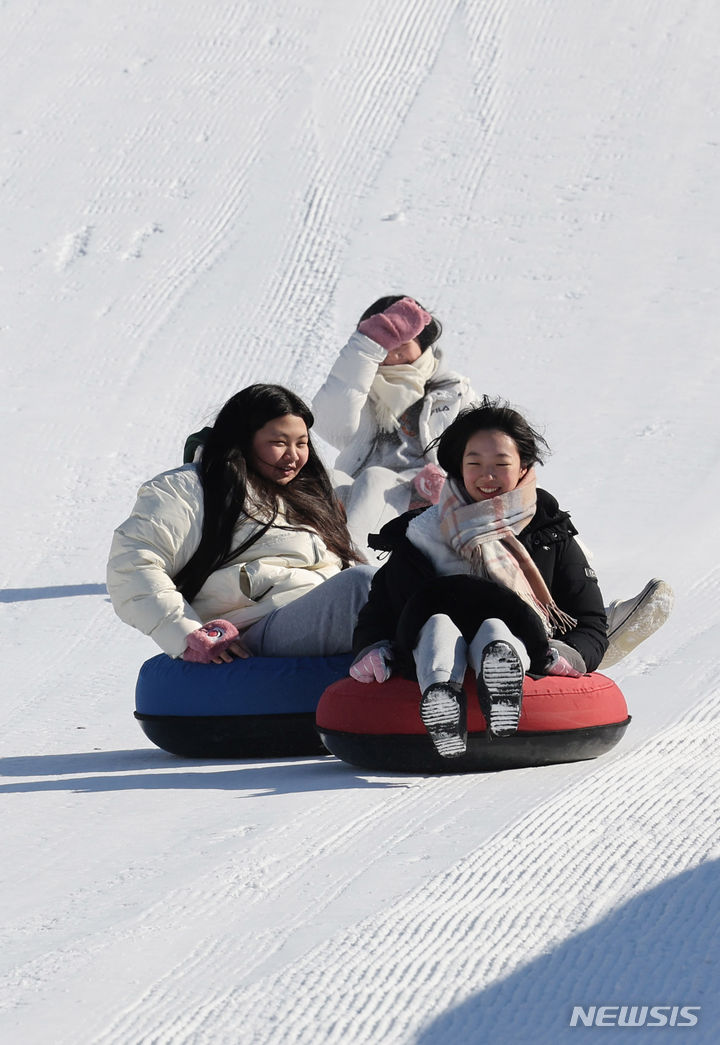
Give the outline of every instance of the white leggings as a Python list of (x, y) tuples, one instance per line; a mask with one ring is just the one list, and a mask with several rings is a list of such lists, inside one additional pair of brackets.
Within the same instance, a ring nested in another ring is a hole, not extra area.
[(470, 643), (466, 643), (455, 623), (446, 614), (436, 614), (429, 618), (420, 631), (413, 653), (419, 685), (423, 693), (431, 684), (450, 681), (461, 685), (468, 666), (477, 674), (480, 669), (483, 651), (489, 642), (500, 640), (507, 642), (514, 648), (526, 672), (531, 664), (523, 642), (512, 634), (506, 624), (500, 619), (492, 618), (483, 622)]
[(367, 544), (368, 533), (377, 533), (384, 524), (409, 510), (412, 492), (412, 479), (419, 469), (396, 472), (381, 466), (371, 466), (364, 469), (354, 481), (345, 473), (335, 471), (332, 477), (336, 493), (345, 506), (348, 528), (355, 543), (371, 563), (379, 562), (377, 555)]

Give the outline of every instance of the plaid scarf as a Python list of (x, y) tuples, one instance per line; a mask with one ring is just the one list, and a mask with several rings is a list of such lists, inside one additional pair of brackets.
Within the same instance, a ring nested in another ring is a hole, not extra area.
[(438, 505), (441, 531), (445, 540), (458, 555), (469, 560), (474, 574), (499, 584), (515, 592), (539, 614), (550, 637), (556, 630), (563, 633), (576, 625), (577, 621), (559, 609), (532, 558), (517, 536), (536, 514), (536, 471), (531, 467), (515, 489), (485, 501), (469, 501), (463, 485), (450, 477), (445, 482)]

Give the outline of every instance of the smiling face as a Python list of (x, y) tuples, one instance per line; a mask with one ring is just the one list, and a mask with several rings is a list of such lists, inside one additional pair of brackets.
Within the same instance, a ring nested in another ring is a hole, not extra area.
[(423, 351), (418, 341), (414, 339), (410, 341), (402, 344), (396, 348), (389, 351), (386, 357), (380, 365), (385, 366), (403, 364), (410, 364), (419, 358)]
[(249, 464), (262, 477), (285, 486), (296, 477), (307, 462), (309, 454), (309, 437), (305, 422), (299, 416), (288, 414), (271, 420), (255, 432), (252, 443), (252, 451), (249, 457)]
[(487, 500), (507, 492), (515, 488), (528, 470), (522, 466), (517, 445), (507, 433), (496, 429), (476, 431), (467, 441), (462, 459), (462, 476), (465, 489), (472, 500), (476, 502)]

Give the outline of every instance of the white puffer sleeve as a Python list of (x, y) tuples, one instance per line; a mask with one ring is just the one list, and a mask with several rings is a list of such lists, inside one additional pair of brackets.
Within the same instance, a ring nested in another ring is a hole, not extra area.
[(366, 404), (369, 392), (379, 366), (387, 356), (386, 350), (371, 339), (356, 331), (341, 351), (327, 378), (313, 399), (312, 408), (315, 419), (315, 429), (324, 440), (338, 449), (342, 449), (349, 444), (359, 429), (361, 413)]
[(107, 569), (107, 587), (114, 610), (123, 621), (154, 639), (161, 648), (172, 657), (180, 657), (185, 650), (187, 636), (203, 623), (173, 584), (172, 578), (187, 563), (199, 544), (202, 530), (203, 505), (200, 481), (194, 464), (161, 474), (142, 486), (131, 514), (114, 532)]

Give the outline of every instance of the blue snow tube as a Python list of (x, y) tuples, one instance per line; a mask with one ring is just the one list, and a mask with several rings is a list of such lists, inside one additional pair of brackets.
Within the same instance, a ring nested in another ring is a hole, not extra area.
[(349, 653), (330, 657), (301, 657), (236, 659), (226, 664), (201, 665), (159, 654), (142, 664), (136, 686), (136, 717), (144, 733), (155, 745), (173, 754), (193, 758), (221, 758), (278, 757), (327, 754), (315, 726), (315, 713), (320, 697), (327, 687), (347, 675), (353, 657)]

